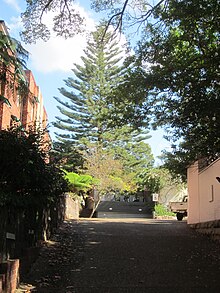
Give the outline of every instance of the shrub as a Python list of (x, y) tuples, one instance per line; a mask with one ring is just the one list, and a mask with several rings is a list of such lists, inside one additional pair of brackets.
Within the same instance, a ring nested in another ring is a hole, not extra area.
[(66, 182), (63, 177), (63, 173), (52, 164), (47, 162), (46, 158), (47, 154), (42, 149), (40, 145), (40, 134), (34, 133), (26, 133), (18, 129), (13, 129), (9, 131), (5, 130), (0, 130), (0, 205), (4, 205), (8, 204), (16, 206), (35, 205), (44, 205), (48, 202), (54, 200), (66, 190)]
[(164, 205), (160, 204), (156, 204), (154, 209), (155, 211), (155, 216), (175, 216), (175, 214), (169, 211)]

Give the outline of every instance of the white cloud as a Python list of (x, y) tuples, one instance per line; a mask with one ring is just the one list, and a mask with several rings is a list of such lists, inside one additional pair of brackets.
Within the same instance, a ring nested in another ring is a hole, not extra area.
[[(30, 59), (32, 68), (44, 73), (58, 71), (69, 72), (73, 67), (73, 63), (80, 63), (81, 61), (80, 57), (83, 55), (83, 50), (86, 45), (86, 36), (80, 34), (75, 36), (71, 38), (65, 39), (61, 37), (54, 36), (54, 33), (51, 33), (51, 37), (48, 42), (39, 41), (35, 44), (25, 46), (30, 53)], [(76, 8), (80, 13), (82, 17), (84, 17), (86, 21), (86, 27), (88, 31), (94, 30), (95, 26), (95, 21), (91, 18), (89, 16), (83, 8), (77, 5)], [(50, 14), (47, 14), (44, 18), (43, 22), (50, 26), (52, 17), (54, 17)]]
[[(58, 71), (69, 72), (73, 67), (73, 63), (80, 63), (81, 59), (80, 58), (86, 45), (86, 39), (85, 35), (80, 34), (75, 36), (71, 38), (65, 39), (61, 37), (56, 37), (54, 33), (51, 30), (51, 38), (46, 42), (39, 40), (34, 44), (29, 45), (23, 44), (24, 48), (30, 53), (29, 58), (28, 67), (32, 70), (36, 70), (42, 73), (46, 73)], [(20, 17), (12, 17), (7, 24), (9, 28), (10, 35), (11, 35), (19, 39), (19, 33), (23, 28), (22, 22)], [(75, 5), (76, 9), (80, 12), (81, 16), (85, 18), (85, 25), (87, 29), (91, 30), (95, 28), (95, 22), (81, 6)], [(44, 16), (43, 22), (47, 24), (49, 28), (53, 26), (52, 25), (53, 13), (49, 13)], [(6, 0), (11, 1), (13, 0)]]
[[(25, 49), (30, 53), (28, 65), (29, 68), (34, 71), (36, 70), (40, 73), (63, 72), (70, 72), (73, 67), (73, 63), (81, 64), (81, 57), (86, 46), (87, 42), (86, 35), (79, 34), (74, 37), (66, 39), (59, 37), (55, 36), (55, 33), (51, 31), (51, 38), (46, 42), (39, 40), (35, 44), (27, 45), (24, 44)], [(80, 12), (81, 16), (85, 18), (85, 27), (88, 33), (94, 30), (96, 25), (95, 20), (91, 18), (88, 12), (82, 7), (76, 4), (75, 3), (74, 8)], [(8, 25), (12, 34), (18, 39), (18, 31), (22, 31), (22, 23), (20, 17), (10, 19), (10, 23)], [(54, 15), (53, 13), (49, 13), (44, 16), (43, 21), (50, 28), (53, 22), (52, 20)], [(123, 46), (126, 42), (124, 35), (121, 35), (118, 39), (119, 46)], [(110, 26), (111, 32), (113, 30)], [(11, 1), (13, 0), (6, 0)]]
[(18, 12), (21, 12), (21, 9), (17, 2), (17, 0), (3, 0), (5, 3), (9, 5), (13, 8)]
[(86, 44), (86, 40), (82, 36), (78, 35), (70, 39), (57, 38), (51, 37), (48, 42), (38, 41), (36, 45), (31, 45), (25, 46), (30, 53), (31, 67), (41, 72), (45, 73), (57, 71), (62, 71), (66, 72), (70, 71), (73, 67), (73, 63), (80, 63), (80, 55), (81, 57)]

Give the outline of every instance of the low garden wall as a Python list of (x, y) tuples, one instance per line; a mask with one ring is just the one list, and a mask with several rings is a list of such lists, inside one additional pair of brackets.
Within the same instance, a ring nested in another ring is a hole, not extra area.
[(213, 220), (215, 221), (210, 221), (201, 223), (193, 224), (189, 225), (190, 227), (194, 229), (198, 232), (204, 234), (208, 236), (212, 239), (215, 240), (220, 241), (220, 220)]

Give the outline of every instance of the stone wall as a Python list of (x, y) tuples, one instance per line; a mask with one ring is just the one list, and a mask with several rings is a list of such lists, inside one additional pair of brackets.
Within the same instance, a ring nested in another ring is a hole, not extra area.
[(81, 209), (81, 206), (78, 200), (76, 199), (72, 199), (71, 195), (67, 193), (65, 195), (65, 219), (77, 219), (79, 218), (79, 214)]

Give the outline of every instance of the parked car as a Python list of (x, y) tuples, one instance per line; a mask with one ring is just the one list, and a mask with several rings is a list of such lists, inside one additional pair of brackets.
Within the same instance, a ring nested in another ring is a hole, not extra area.
[(182, 202), (170, 202), (169, 204), (169, 208), (172, 212), (176, 214), (177, 220), (180, 221), (186, 216), (187, 216), (188, 202), (188, 196), (184, 196)]

